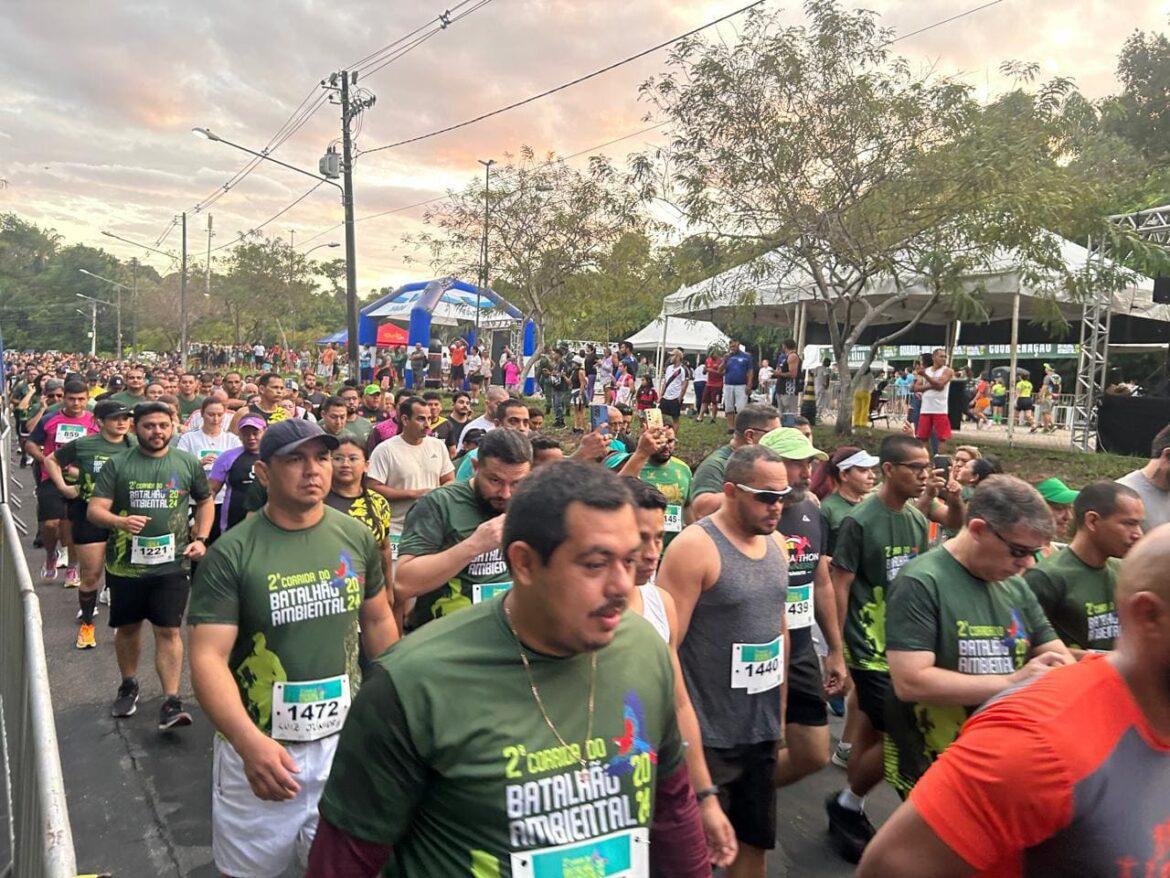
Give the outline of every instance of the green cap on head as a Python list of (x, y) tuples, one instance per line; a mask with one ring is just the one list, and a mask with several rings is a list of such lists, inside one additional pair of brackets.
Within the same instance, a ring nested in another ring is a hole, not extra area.
[(807, 438), (797, 429), (789, 427), (782, 427), (770, 431), (761, 438), (760, 445), (770, 449), (782, 458), (790, 460), (806, 460), (812, 458), (825, 461), (829, 456), (824, 452), (815, 448)]
[(1053, 477), (1036, 484), (1036, 489), (1047, 503), (1062, 505), (1067, 505), (1072, 503), (1078, 498), (1079, 492), (1070, 488), (1058, 478)]

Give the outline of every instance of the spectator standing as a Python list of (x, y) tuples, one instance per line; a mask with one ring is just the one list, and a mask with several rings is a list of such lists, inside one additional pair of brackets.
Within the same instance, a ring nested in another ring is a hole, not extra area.
[(1144, 530), (1149, 531), (1170, 521), (1170, 424), (1161, 430), (1154, 438), (1151, 449), (1151, 458), (1145, 466), (1116, 480), (1135, 490), (1142, 499), (1145, 509)]

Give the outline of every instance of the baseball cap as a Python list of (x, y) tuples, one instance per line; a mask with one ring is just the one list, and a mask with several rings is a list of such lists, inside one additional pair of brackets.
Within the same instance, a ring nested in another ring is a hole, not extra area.
[(1079, 492), (1068, 487), (1061, 479), (1053, 477), (1036, 484), (1036, 489), (1047, 503), (1065, 505), (1073, 503), (1079, 497)]
[(837, 469), (841, 472), (858, 467), (867, 469), (876, 466), (880, 461), (879, 457), (870, 454), (863, 450), (861, 450), (843, 460), (837, 465)]
[(828, 456), (825, 452), (816, 449), (804, 435), (794, 428), (781, 427), (770, 431), (761, 438), (760, 444), (776, 453), (782, 458), (790, 460), (803, 460), (814, 458), (821, 460), (826, 460)]
[(116, 417), (122, 417), (130, 414), (129, 408), (122, 403), (111, 400), (103, 400), (95, 404), (93, 411), (94, 417), (98, 420), (103, 420)]
[(254, 427), (261, 430), (267, 429), (267, 421), (261, 416), (254, 414), (247, 414), (242, 417), (237, 426), (237, 430), (246, 427)]
[(364, 395), (377, 395), (382, 393), (382, 388), (377, 384), (372, 383), (364, 387)]
[(275, 456), (291, 454), (304, 443), (316, 439), (321, 439), (330, 450), (336, 449), (340, 443), (337, 438), (325, 433), (317, 423), (301, 419), (286, 419), (270, 426), (265, 432), (260, 444), (259, 453), (260, 459), (266, 462)]
[(123, 389), (124, 385), (124, 380), (119, 376), (116, 375), (111, 377), (107, 383), (107, 389), (111, 391)]

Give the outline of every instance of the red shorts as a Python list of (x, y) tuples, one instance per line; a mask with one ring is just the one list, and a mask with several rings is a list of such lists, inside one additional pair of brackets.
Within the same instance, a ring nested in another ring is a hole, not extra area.
[(949, 440), (952, 436), (952, 431), (949, 416), (945, 414), (920, 414), (917, 423), (916, 438), (924, 441), (928, 439), (933, 431), (938, 440), (943, 441)]

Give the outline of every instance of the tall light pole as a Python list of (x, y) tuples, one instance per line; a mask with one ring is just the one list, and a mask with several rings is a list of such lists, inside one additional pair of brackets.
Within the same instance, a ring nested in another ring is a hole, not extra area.
[[(137, 313), (137, 274), (138, 264), (137, 259), (132, 258), (131, 263), (133, 274), (133, 286), (132, 299), (135, 309), (135, 318), (132, 329), (132, 345), (133, 353), (136, 357), (138, 352), (137, 339), (138, 318)], [(132, 245), (151, 252), (166, 256), (174, 261), (178, 258), (173, 252), (165, 251), (112, 233), (103, 229), (102, 234), (113, 239)]]
[(333, 186), (340, 191), (345, 212), (345, 230), (347, 275), (346, 280), (346, 299), (347, 309), (348, 349), (350, 360), (350, 375), (356, 379), (359, 375), (360, 364), (358, 351), (355, 238), (351, 191), (352, 181), (348, 164), (344, 171), (348, 185), (344, 186), (327, 177), (319, 175), (274, 158), (264, 152), (260, 152), (227, 140), (205, 128), (193, 128), (192, 133), (206, 140), (222, 143), (259, 158)]
[(342, 245), (338, 242), (330, 242), (317, 245), (311, 248), (303, 254), (306, 257), (313, 252), (319, 249), (326, 248), (336, 248)]
[(83, 267), (77, 270), (83, 274), (113, 286), (117, 290), (116, 297), (116, 335), (117, 353), (116, 358), (121, 360), (123, 343), (122, 326), (122, 305), (121, 292), (123, 289), (130, 290), (131, 288), (125, 285), (84, 269)]
[(98, 304), (110, 307), (114, 307), (113, 303), (98, 299), (78, 293), (74, 293), (78, 297), (89, 302), (91, 310), (91, 346), (90, 357), (96, 357), (97, 345), (97, 308)]
[(482, 343), (480, 339), (480, 322), (481, 300), (482, 291), (487, 289), (489, 274), (488, 239), (488, 231), (490, 216), (490, 168), (496, 161), (492, 159), (478, 161), (485, 167), (484, 217), (481, 251), (481, 273), (480, 282), (477, 286), (477, 302), (475, 318), (475, 328), (476, 344), (482, 350)]

